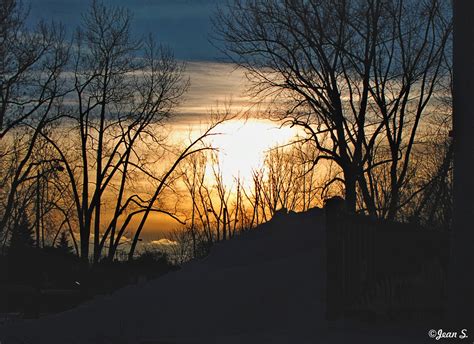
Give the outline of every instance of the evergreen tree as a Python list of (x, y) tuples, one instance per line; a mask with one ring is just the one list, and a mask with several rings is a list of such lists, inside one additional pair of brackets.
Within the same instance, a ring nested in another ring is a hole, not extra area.
[(56, 246), (57, 249), (61, 252), (69, 254), (72, 253), (72, 247), (69, 245), (69, 241), (66, 232), (62, 231), (60, 236), (58, 244)]
[(13, 228), (10, 239), (9, 249), (10, 253), (14, 253), (21, 252), (33, 247), (35, 242), (33, 238), (33, 230), (30, 226), (25, 209), (22, 208), (19, 213), (19, 217), (15, 220), (15, 224)]
[(19, 212), (14, 222), (11, 232), (8, 250), (8, 268), (6, 273), (9, 279), (14, 283), (32, 285), (38, 280), (38, 259), (35, 257), (36, 249), (34, 249), (35, 240), (33, 239), (34, 235), (34, 231), (30, 226), (26, 211), (23, 207)]

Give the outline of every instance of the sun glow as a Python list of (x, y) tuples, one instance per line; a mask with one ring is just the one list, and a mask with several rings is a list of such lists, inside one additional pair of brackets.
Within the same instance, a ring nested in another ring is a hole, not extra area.
[[(296, 134), (296, 130), (288, 127), (280, 127), (273, 122), (253, 119), (246, 121), (232, 121), (222, 124), (218, 130), (221, 134), (214, 137), (212, 141), (213, 146), (218, 150), (217, 157), (224, 184), (228, 186), (233, 184), (236, 178), (240, 178), (243, 183), (248, 183), (252, 178), (253, 171), (262, 167), (264, 163), (265, 155), (270, 149), (276, 146), (288, 143)], [(212, 166), (210, 168), (212, 174)]]

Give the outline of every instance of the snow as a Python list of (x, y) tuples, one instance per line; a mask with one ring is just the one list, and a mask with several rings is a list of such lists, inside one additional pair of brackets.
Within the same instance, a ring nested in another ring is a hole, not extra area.
[(225, 344), (242, 343), (359, 343), (417, 343), (432, 342), (427, 335), (428, 328), (421, 328), (414, 332), (403, 329), (388, 327), (369, 328), (365, 325), (325, 321), (325, 234), (323, 214), (316, 209), (306, 213), (281, 215), (256, 230), (244, 234), (233, 240), (216, 245), (209, 256), (201, 261), (190, 262), (180, 270), (146, 283), (126, 287), (110, 295), (93, 300), (75, 309), (36, 320), (25, 320), (0, 328), (0, 340), (2, 344), (28, 343), (119, 343), (164, 344), (187, 343), (221, 343)]

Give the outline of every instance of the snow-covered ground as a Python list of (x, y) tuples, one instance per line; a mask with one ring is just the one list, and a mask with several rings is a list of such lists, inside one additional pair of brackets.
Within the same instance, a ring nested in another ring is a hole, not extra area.
[(339, 322), (329, 323), (324, 320), (325, 304), (325, 244), (324, 217), (316, 210), (301, 214), (291, 214), (274, 219), (259, 229), (245, 234), (233, 240), (216, 245), (207, 259), (189, 263), (180, 270), (143, 284), (126, 287), (109, 296), (96, 299), (75, 309), (36, 320), (22, 321), (0, 328), (0, 340), (2, 344), (23, 343), (27, 344), (46, 343), (50, 344), (87, 343), (134, 343), (163, 344), (186, 343), (220, 343), (224, 344), (245, 343), (255, 344), (274, 343), (415, 343), (436, 342), (427, 336), (429, 328), (420, 328), (410, 331), (401, 327), (379, 326), (375, 329), (365, 325)]

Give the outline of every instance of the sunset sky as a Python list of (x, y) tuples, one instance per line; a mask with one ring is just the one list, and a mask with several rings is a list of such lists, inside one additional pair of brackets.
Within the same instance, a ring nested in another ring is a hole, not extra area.
[[(174, 53), (176, 58), (187, 63), (187, 73), (190, 78), (190, 87), (178, 112), (185, 117), (205, 114), (218, 103), (230, 102), (239, 107), (247, 104), (243, 94), (245, 88), (243, 72), (234, 70), (234, 66), (229, 63), (225, 63), (223, 56), (210, 42), (210, 35), (212, 31), (211, 17), (219, 4), (224, 4), (223, 0), (140, 0), (136, 1), (116, 0), (112, 1), (108, 0), (103, 3), (114, 6), (123, 6), (133, 13), (132, 34), (137, 37), (142, 37), (152, 33), (158, 43), (169, 46)], [(87, 11), (90, 1), (80, 0), (29, 0), (30, 8), (29, 22), (32, 24), (41, 19), (48, 21), (52, 20), (62, 22), (70, 34), (81, 23), (81, 13)]]
[[(136, 37), (142, 37), (151, 33), (158, 42), (170, 47), (178, 60), (186, 62), (186, 73), (190, 80), (190, 86), (175, 114), (171, 127), (174, 137), (185, 137), (192, 127), (204, 123), (208, 120), (210, 111), (220, 108), (228, 103), (233, 111), (242, 113), (251, 108), (254, 103), (245, 93), (246, 81), (244, 73), (226, 60), (223, 55), (210, 41), (212, 30), (211, 17), (219, 5), (225, 5), (226, 1), (222, 0), (139, 0), (135, 1), (117, 0), (105, 2), (106, 5), (123, 6), (133, 13), (132, 34)], [(279, 129), (277, 124), (268, 121), (252, 120), (239, 120), (225, 125), (220, 131), (224, 133), (212, 143), (220, 149), (219, 155), (223, 168), (224, 179), (230, 184), (238, 173), (239, 177), (250, 178), (252, 169), (258, 167), (261, 163), (265, 152), (276, 143), (286, 143), (295, 133), (290, 129)], [(81, 14), (86, 11), (90, 2), (82, 0), (29, 0), (30, 8), (29, 24), (34, 25), (39, 19), (59, 21), (65, 24), (69, 34), (81, 23)], [(167, 217), (154, 214), (149, 217), (143, 235), (145, 239), (152, 240), (161, 238), (161, 233), (179, 225)]]

